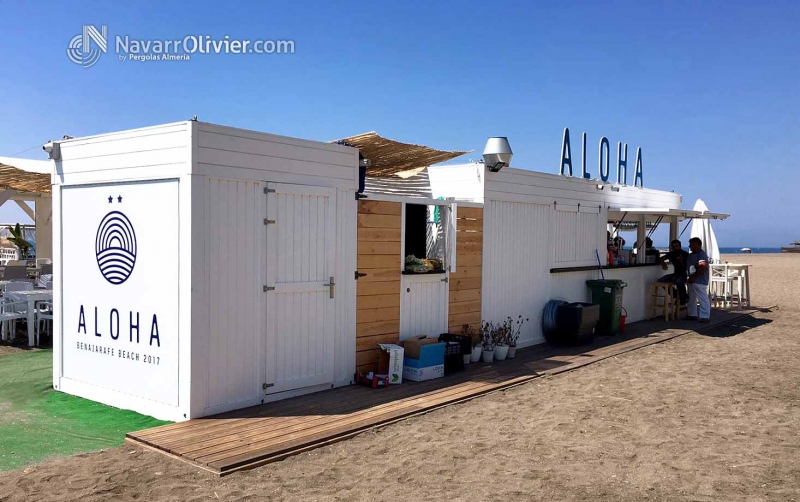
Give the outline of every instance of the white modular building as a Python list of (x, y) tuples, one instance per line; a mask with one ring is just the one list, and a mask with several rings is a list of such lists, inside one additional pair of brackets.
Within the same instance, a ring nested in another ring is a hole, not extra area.
[(356, 192), (358, 185), (358, 149), (189, 121), (62, 141), (53, 179), (55, 292), (54, 387), (65, 392), (169, 420), (182, 420), (254, 405), (301, 390), (305, 392), (351, 383), (355, 361), (355, 326)]
[[(647, 286), (663, 273), (659, 267), (643, 265), (610, 269), (596, 259), (605, 255), (608, 222), (637, 221), (641, 243), (648, 225), (664, 221), (676, 236), (680, 219), (712, 216), (680, 209), (680, 194), (509, 168), (490, 173), (482, 163), (433, 166), (402, 178), (369, 169), (365, 191), (359, 193), (359, 156), (379, 158), (380, 140), (373, 149), (297, 139), (192, 121), (56, 142), (52, 183), (54, 283), (54, 387), (61, 391), (168, 420), (181, 421), (353, 383), (354, 372), (376, 370), (380, 343), (394, 342), (420, 333), (432, 336), (519, 315), (528, 317), (519, 346), (544, 342), (538, 318), (548, 299), (589, 300), (585, 281), (603, 274), (629, 283), (623, 297), (630, 321), (643, 319)], [(426, 255), (439, 265), (433, 273), (417, 274), (408, 263), (408, 255)], [(463, 152), (428, 151), (429, 158), (451, 158)]]

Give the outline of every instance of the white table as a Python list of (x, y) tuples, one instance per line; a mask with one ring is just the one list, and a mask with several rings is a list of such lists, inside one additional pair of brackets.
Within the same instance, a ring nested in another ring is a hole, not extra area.
[(52, 301), (53, 295), (53, 290), (31, 290), (27, 291), (6, 292), (5, 296), (15, 302), (27, 302), (27, 316), (28, 346), (34, 346), (35, 342), (35, 303), (39, 301)]

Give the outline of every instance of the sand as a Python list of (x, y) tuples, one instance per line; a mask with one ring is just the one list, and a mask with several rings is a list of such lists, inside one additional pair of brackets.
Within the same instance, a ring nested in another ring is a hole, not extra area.
[(728, 259), (753, 264), (753, 296), (758, 305), (778, 304), (780, 308), (706, 335), (693, 334), (624, 354), (569, 373), (540, 380), (422, 416), (251, 471), (219, 478), (160, 454), (126, 445), (112, 450), (57, 459), (14, 472), (0, 474), (0, 501), (101, 500), (404, 500), (521, 500), (636, 501), (649, 500), (800, 501), (800, 288), (800, 255), (735, 255)]

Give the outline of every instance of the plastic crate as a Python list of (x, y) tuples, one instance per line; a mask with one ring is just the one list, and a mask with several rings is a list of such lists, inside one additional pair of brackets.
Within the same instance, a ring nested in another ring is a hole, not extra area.
[[(472, 341), (470, 336), (454, 334), (444, 333), (439, 336), (439, 342), (457, 342), (460, 347), (461, 355), (466, 355), (471, 354), (472, 348)], [(446, 356), (448, 353), (446, 350)]]
[(445, 355), (444, 366), (445, 374), (447, 374), (464, 369), (464, 355), (471, 354), (471, 336), (451, 334), (446, 333), (439, 336), (439, 342), (445, 342)]

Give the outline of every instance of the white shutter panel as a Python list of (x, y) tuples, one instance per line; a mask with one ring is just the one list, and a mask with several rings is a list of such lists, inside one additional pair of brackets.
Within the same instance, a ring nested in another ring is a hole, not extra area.
[(451, 274), (456, 272), (456, 243), (457, 221), (457, 203), (451, 203), (448, 207), (447, 236), (447, 252), (448, 268)]

